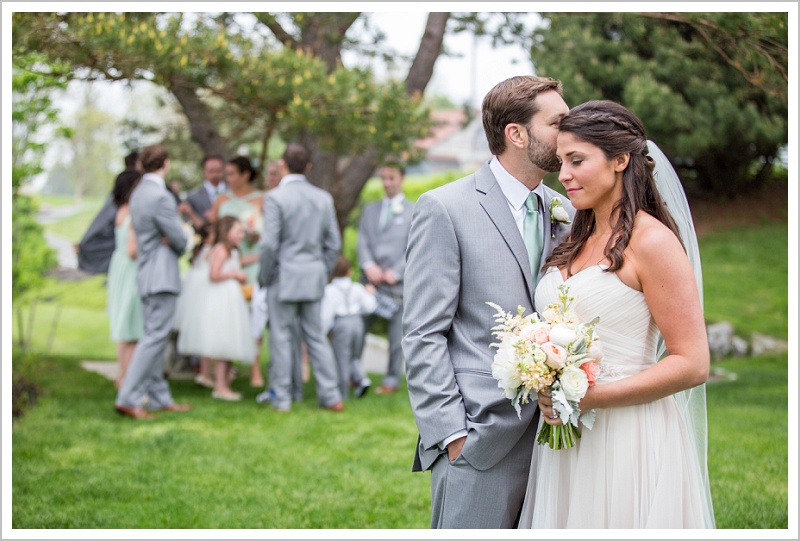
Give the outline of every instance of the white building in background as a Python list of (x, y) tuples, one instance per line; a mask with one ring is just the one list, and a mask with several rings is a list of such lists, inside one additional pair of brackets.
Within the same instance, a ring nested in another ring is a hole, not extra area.
[(417, 147), (424, 149), (426, 153), (425, 159), (420, 163), (408, 167), (407, 174), (425, 174), (455, 170), (467, 173), (475, 171), (488, 160), (491, 156), (479, 112), (474, 112), (471, 120), (462, 109), (432, 111), (431, 116), (437, 124), (432, 130), (431, 136), (417, 142)]

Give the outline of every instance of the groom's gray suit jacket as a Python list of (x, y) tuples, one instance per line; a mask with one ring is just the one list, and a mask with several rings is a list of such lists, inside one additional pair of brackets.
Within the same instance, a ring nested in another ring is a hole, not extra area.
[[(130, 211), (137, 242), (137, 282), (139, 294), (142, 298), (157, 293), (172, 293), (177, 295), (182, 287), (178, 263), (178, 258), (186, 249), (187, 238), (178, 215), (175, 202), (166, 189), (161, 185), (155, 176), (145, 173), (130, 197)], [(168, 245), (163, 242), (164, 236), (168, 241)]]
[[(493, 302), (514, 313), (521, 305), (529, 315), (533, 310), (534, 283), (526, 248), (504, 195), (486, 163), (476, 173), (423, 194), (415, 205), (406, 257), (404, 335), (403, 346), (410, 399), (420, 436), (413, 466), (414, 471), (428, 470), (440, 453), (439, 442), (463, 429), (469, 433), (461, 454), (477, 470), (486, 470), (498, 463), (515, 445), (526, 430), (534, 430), (535, 401), (522, 407), (521, 420), (492, 376), (491, 366), (495, 350), (490, 348), (495, 311), (486, 302)], [(569, 225), (551, 222), (548, 207), (557, 192), (545, 187), (543, 262), (555, 246), (569, 236)], [(572, 217), (574, 211), (567, 198), (561, 196), (564, 205)]]

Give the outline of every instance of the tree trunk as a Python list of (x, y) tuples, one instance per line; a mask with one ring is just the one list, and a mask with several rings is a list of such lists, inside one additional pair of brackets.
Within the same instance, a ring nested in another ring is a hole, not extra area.
[[(357, 204), (361, 191), (384, 156), (379, 156), (376, 149), (371, 148), (360, 154), (338, 159), (333, 153), (320, 150), (313, 140), (313, 135), (307, 135), (302, 141), (312, 152), (312, 170), (308, 177), (313, 183), (329, 191), (334, 197), (339, 226), (343, 231), (352, 210)], [(423, 93), (432, 76), (435, 63), (441, 52), (445, 32), (450, 13), (430, 13), (425, 28), (418, 51), (406, 77), (406, 92), (416, 99), (421, 99)], [(319, 55), (324, 58), (331, 58), (330, 52)], [(341, 43), (336, 43), (337, 52), (341, 47)]]
[(192, 138), (201, 148), (205, 155), (219, 155), (225, 160), (228, 155), (228, 147), (227, 142), (220, 134), (212, 120), (210, 108), (197, 96), (195, 89), (175, 79), (170, 79), (169, 84), (169, 89), (176, 98), (188, 120)]
[(406, 87), (408, 94), (415, 98), (420, 99), (433, 74), (434, 64), (441, 52), (447, 23), (450, 13), (444, 12), (429, 13), (429, 15), (417, 54), (409, 70), (406, 80)]

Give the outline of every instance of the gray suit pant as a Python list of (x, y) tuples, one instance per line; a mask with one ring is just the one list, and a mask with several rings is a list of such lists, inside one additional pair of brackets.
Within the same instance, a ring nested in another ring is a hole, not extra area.
[(356, 385), (368, 384), (369, 380), (362, 368), (360, 356), (363, 350), (365, 330), (365, 323), (362, 315), (351, 315), (349, 316), (336, 316), (330, 333), (330, 337), (337, 366), (339, 387), (344, 399), (349, 397), (351, 382)]
[(147, 408), (152, 409), (163, 408), (173, 403), (170, 387), (163, 374), (164, 368), (166, 347), (170, 336), (177, 299), (177, 295), (170, 293), (157, 293), (142, 298), (142, 307), (144, 327), (144, 333), (138, 343), (117, 395), (116, 405), (128, 407), (141, 407), (144, 396), (148, 397)]
[[(288, 410), (291, 406), (293, 390), (293, 374), (297, 369), (297, 361), (302, 341), (306, 343), (310, 363), (314, 373), (318, 403), (324, 407), (329, 407), (341, 400), (342, 396), (339, 390), (337, 372), (332, 350), (329, 342), (322, 332), (320, 301), (298, 302), (284, 302), (279, 299), (279, 286), (268, 288), (270, 361), (269, 370), (269, 385), (276, 395), (271, 405), (276, 409)], [(299, 323), (300, 337), (298, 337), (295, 326)]]
[(389, 357), (387, 371), (382, 382), (383, 386), (395, 388), (399, 387), (400, 383), (401, 372), (403, 369), (403, 358), (402, 344), (403, 332), (402, 327), (403, 309), (402, 304), (400, 308), (388, 321), (387, 331), (389, 346)]
[(450, 463), (446, 450), (436, 459), (431, 468), (432, 515), (431, 528), (440, 529), (456, 529), (460, 528), (479, 529), (515, 528), (519, 519), (527, 485), (535, 436), (535, 431), (532, 424), (508, 454), (494, 466), (486, 470), (478, 470), (472, 467), (462, 454)]

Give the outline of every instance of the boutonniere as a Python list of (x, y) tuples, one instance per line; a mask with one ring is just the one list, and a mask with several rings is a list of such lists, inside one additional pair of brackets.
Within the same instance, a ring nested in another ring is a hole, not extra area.
[(391, 209), (393, 214), (396, 215), (402, 214), (404, 210), (404, 207), (402, 201), (395, 201), (392, 205)]
[(567, 225), (572, 223), (569, 219), (569, 214), (563, 206), (560, 197), (555, 197), (550, 201), (549, 210), (551, 221), (551, 233), (552, 238), (555, 238), (554, 226), (556, 223), (567, 224)]

